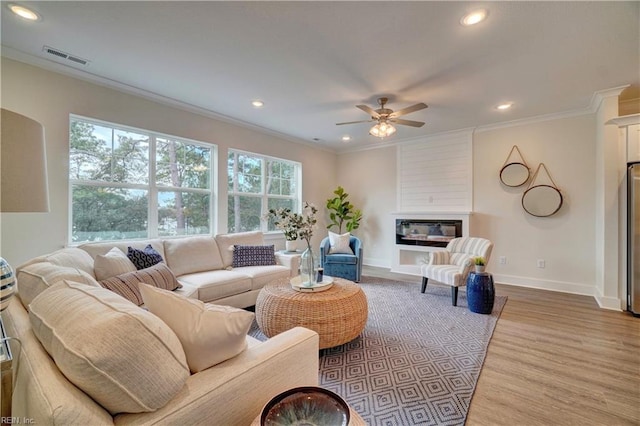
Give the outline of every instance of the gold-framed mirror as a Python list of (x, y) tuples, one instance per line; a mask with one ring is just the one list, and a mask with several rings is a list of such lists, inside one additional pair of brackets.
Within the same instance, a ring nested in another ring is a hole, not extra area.
[[(522, 208), (529, 214), (536, 217), (548, 217), (558, 212), (562, 206), (563, 202), (563, 196), (553, 181), (544, 163), (540, 163), (529, 186), (522, 196)], [(534, 184), (541, 167), (543, 168), (552, 184)]]
[[(500, 179), (503, 184), (509, 187), (518, 187), (524, 185), (529, 180), (530, 174), (530, 170), (518, 148), (515, 144), (511, 150), (500, 171)], [(511, 160), (511, 158), (516, 152), (519, 157), (519, 160)]]

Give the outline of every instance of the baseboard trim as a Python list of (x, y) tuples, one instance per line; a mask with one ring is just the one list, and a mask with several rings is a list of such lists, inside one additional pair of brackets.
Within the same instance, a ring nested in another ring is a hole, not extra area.
[(623, 300), (619, 298), (614, 297), (602, 296), (600, 289), (596, 288), (594, 292), (594, 297), (600, 308), (605, 309), (619, 311), (623, 311)]
[(547, 290), (552, 291), (590, 296), (594, 296), (595, 288), (591, 286), (577, 283), (551, 280), (546, 280), (527, 277), (499, 274), (493, 274), (494, 282), (502, 284)]

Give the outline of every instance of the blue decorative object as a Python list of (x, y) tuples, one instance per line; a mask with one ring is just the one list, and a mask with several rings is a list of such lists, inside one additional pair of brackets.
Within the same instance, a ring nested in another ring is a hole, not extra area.
[(347, 426), (350, 419), (349, 407), (341, 397), (331, 391), (317, 387), (301, 387), (288, 390), (278, 395), (268, 402), (262, 412), (260, 422), (260, 426), (315, 425)]
[(16, 281), (15, 278), (14, 273), (10, 265), (4, 259), (0, 257), (0, 310), (3, 310), (7, 308), (11, 298), (14, 294)]
[(467, 280), (466, 287), (468, 307), (473, 312), (483, 314), (491, 314), (493, 308), (495, 296), (495, 289), (492, 275), (485, 272), (481, 273), (471, 272)]

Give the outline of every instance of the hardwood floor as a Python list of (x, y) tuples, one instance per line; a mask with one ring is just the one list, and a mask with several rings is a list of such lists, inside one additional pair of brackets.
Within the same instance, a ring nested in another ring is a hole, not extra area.
[[(592, 297), (567, 294), (496, 284), (496, 293), (509, 298), (497, 323), (471, 404), (466, 425), (640, 425), (640, 318), (634, 318), (630, 314), (600, 309)], [(420, 277), (392, 274), (382, 268), (364, 267), (363, 275), (378, 276), (415, 282), (419, 285)]]

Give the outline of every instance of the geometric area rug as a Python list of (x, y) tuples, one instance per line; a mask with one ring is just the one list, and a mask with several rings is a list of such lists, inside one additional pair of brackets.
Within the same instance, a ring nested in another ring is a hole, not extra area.
[[(457, 308), (451, 305), (451, 288), (433, 285), (428, 286), (425, 294), (420, 293), (420, 284), (363, 276), (359, 284), (367, 296), (369, 310), (367, 324), (362, 334), (350, 343), (320, 351), (319, 385), (338, 394), (370, 425), (463, 425), (497, 320), (506, 302), (506, 296), (496, 296), (492, 315), (475, 314), (468, 310), (464, 286), (460, 290)], [(266, 339), (254, 322), (249, 334), (261, 340)]]

